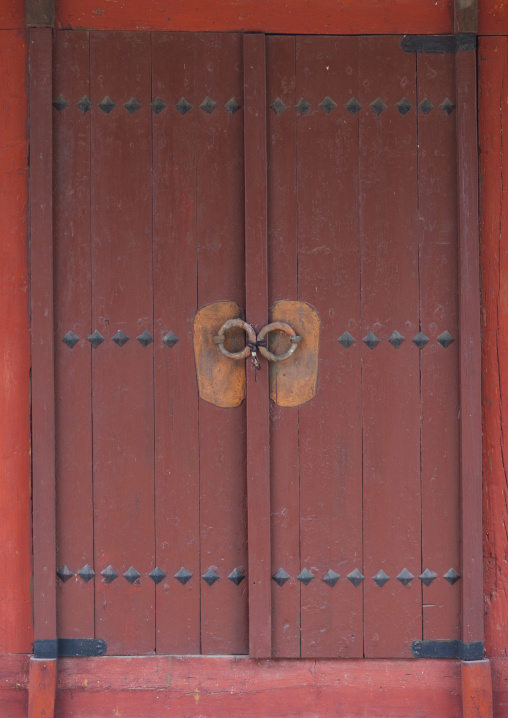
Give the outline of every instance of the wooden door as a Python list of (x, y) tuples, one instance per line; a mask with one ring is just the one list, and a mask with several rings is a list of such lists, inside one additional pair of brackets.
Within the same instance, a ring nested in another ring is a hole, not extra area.
[[(454, 55), (406, 52), (399, 37), (266, 37), (266, 97), (249, 96), (250, 126), (244, 116), (244, 75), (257, 70), (255, 53), (246, 68), (242, 34), (57, 32), (54, 49), (54, 245), (58, 614), (58, 636), (105, 639), (111, 654), (248, 654), (249, 635), (271, 624), (268, 649), (277, 657), (407, 657), (415, 640), (460, 638), (457, 207)], [(321, 320), (318, 390), (314, 399), (295, 409), (267, 403), (266, 363), (256, 384), (248, 361), (248, 400), (235, 408), (219, 408), (199, 399), (192, 344), (195, 312), (211, 302), (230, 300), (247, 309), (247, 322), (280, 299), (303, 300), (316, 308)], [(248, 201), (266, 185), (267, 262), (264, 268), (245, 263), (245, 236), (257, 215)], [(269, 488), (256, 504), (246, 479), (257, 460), (245, 447), (265, 430)], [(266, 124), (266, 163), (260, 147), (257, 185), (249, 174), (259, 119)], [(269, 524), (269, 567), (260, 559), (254, 531)]]

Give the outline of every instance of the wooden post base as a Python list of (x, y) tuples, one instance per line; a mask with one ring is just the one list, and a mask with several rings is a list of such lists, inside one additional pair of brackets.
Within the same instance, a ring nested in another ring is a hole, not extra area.
[(29, 677), (29, 693), (28, 718), (54, 718), (54, 711), (56, 688), (57, 662), (56, 659), (40, 659), (32, 657), (30, 660)]
[(462, 688), (463, 718), (493, 718), (492, 679), (490, 661), (487, 659), (476, 661), (465, 661), (461, 663)]

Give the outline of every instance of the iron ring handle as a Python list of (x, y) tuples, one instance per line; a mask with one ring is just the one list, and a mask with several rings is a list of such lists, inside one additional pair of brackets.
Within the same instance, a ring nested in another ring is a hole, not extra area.
[(230, 352), (224, 347), (225, 334), (229, 329), (236, 328), (241, 328), (245, 331), (248, 340), (252, 343), (256, 343), (256, 335), (254, 329), (246, 322), (240, 319), (229, 319), (220, 328), (217, 335), (213, 337), (213, 341), (218, 345), (220, 350), (224, 356), (236, 360), (243, 360), (251, 354), (251, 350), (247, 344), (241, 352)]
[[(270, 361), (279, 362), (286, 360), (293, 355), (298, 345), (301, 341), (302, 337), (298, 336), (294, 330), (288, 323), (277, 321), (269, 324), (262, 328), (258, 334), (257, 341), (259, 347), (259, 351), (263, 357)], [(265, 340), (266, 335), (273, 331), (278, 331), (276, 330), (282, 331), (289, 335), (291, 344), (290, 348), (284, 354), (276, 355), (271, 352), (265, 347), (259, 344)]]

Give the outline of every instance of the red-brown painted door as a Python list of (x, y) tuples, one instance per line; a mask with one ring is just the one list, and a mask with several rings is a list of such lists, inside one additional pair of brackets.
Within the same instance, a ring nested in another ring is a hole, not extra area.
[[(224, 299), (245, 307), (244, 190), (243, 36), (236, 34), (57, 32), (54, 51), (55, 283), (56, 370), (58, 630), (61, 637), (104, 638), (110, 654), (180, 653), (249, 653), (249, 574), (245, 404), (224, 410), (198, 398), (192, 342), (193, 319), (200, 306)], [(313, 304), (322, 319), (317, 397), (296, 409), (269, 405), (272, 654), (277, 657), (408, 656), (414, 639), (459, 638), (460, 583), (449, 570), (459, 570), (456, 168), (453, 54), (419, 55), (402, 51), (400, 37), (267, 37), (266, 43), (268, 302), (295, 298)]]

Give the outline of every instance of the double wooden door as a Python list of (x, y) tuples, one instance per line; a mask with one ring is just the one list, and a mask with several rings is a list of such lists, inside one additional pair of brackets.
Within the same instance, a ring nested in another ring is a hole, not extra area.
[[(110, 654), (247, 654), (250, 634), (269, 625), (271, 654), (280, 657), (407, 657), (415, 640), (460, 638), (457, 207), (454, 55), (405, 52), (400, 37), (268, 37), (244, 65), (246, 35), (230, 34), (56, 32), (54, 48), (54, 248), (58, 619), (59, 637), (104, 638)], [(256, 312), (256, 285), (268, 307), (280, 300), (300, 300), (314, 306), (321, 320), (317, 394), (299, 407), (282, 407), (266, 399), (268, 366), (264, 361), (256, 383), (247, 359), (248, 399), (236, 408), (218, 408), (199, 398), (193, 347), (193, 320), (200, 307), (225, 299), (246, 307), (246, 274), (251, 287), (246, 319)], [(246, 119), (244, 76), (258, 61), (266, 81), (266, 96), (249, 96), (249, 113), (266, 123), (266, 192), (254, 189), (244, 158), (257, 155)], [(246, 215), (259, 200), (267, 210), (267, 284), (245, 254)], [(269, 463), (269, 481), (258, 500), (247, 479), (257, 460)], [(256, 432), (256, 409), (268, 437), (260, 455), (246, 454), (250, 432)], [(269, 535), (269, 567), (255, 553)], [(269, 593), (257, 604), (256, 581)]]

